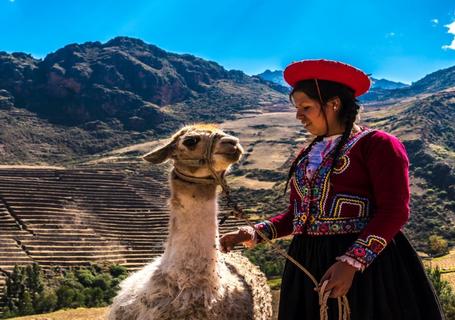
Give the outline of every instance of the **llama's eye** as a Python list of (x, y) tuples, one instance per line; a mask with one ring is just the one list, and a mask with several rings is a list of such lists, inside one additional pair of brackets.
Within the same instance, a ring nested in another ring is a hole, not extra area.
[(192, 147), (196, 146), (196, 145), (199, 141), (200, 139), (197, 137), (190, 137), (186, 138), (183, 142), (183, 146), (184, 145), (187, 147)]

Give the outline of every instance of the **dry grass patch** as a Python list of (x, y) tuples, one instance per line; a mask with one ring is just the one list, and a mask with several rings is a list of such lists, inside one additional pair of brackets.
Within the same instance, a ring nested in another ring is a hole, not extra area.
[(229, 177), (228, 180), (230, 186), (235, 188), (242, 187), (255, 190), (266, 189), (271, 189), (275, 184), (275, 182), (265, 181), (260, 181), (253, 179), (247, 178), (243, 176), (239, 177)]
[(45, 164), (41, 165), (26, 165), (17, 164), (13, 165), (0, 165), (0, 169), (47, 169), (62, 170), (67, 168), (60, 166), (54, 166)]
[(422, 261), (426, 267), (434, 268), (439, 267), (442, 273), (442, 279), (448, 281), (454, 290), (455, 288), (455, 250), (450, 250), (449, 254), (439, 257), (431, 259), (426, 259)]
[(15, 318), (11, 318), (11, 320), (105, 320), (107, 315), (107, 308), (79, 308), (75, 309), (65, 310), (60, 310), (55, 312), (46, 314), (29, 316)]
[(441, 275), (442, 279), (448, 281), (448, 282), (454, 290), (455, 288), (455, 272), (451, 272), (449, 273), (445, 273)]
[[(248, 152), (247, 159), (248, 162), (241, 166), (245, 169), (260, 169), (275, 170), (284, 164), (290, 155), (294, 154), (303, 147), (303, 143), (309, 135), (302, 133), (304, 129), (301, 123), (295, 119), (295, 112), (271, 112), (225, 122), (220, 126), (224, 130), (229, 131), (239, 138), (244, 148)], [(288, 143), (292, 141), (296, 143)]]
[(289, 140), (295, 138), (298, 131), (303, 129), (301, 123), (296, 120), (294, 112), (273, 112), (271, 113), (265, 113), (224, 122), (220, 127), (224, 130), (233, 131), (245, 148), (248, 144), (261, 140), (270, 141)]
[(435, 258), (431, 260), (431, 266), (432, 268), (439, 267), (442, 271), (447, 270), (454, 270), (455, 272), (455, 250), (450, 250), (449, 254), (439, 257)]
[(449, 158), (450, 159), (455, 160), (455, 152), (444, 147), (444, 146), (433, 144), (429, 144), (430, 149), (439, 157), (439, 160), (443, 160), (443, 161)]
[(247, 161), (242, 167), (244, 169), (260, 169), (275, 170), (282, 166), (292, 152), (292, 146), (288, 144), (276, 143), (262, 142), (256, 144), (251, 152), (248, 156)]

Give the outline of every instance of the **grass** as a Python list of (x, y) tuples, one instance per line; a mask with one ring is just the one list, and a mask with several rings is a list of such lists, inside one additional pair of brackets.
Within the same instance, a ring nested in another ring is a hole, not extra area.
[(280, 278), (276, 278), (274, 279), (269, 279), (267, 282), (271, 289), (274, 290), (279, 290), (280, 288), (282, 279)]
[(440, 257), (434, 258), (431, 261), (431, 267), (435, 268), (436, 266), (440, 268), (442, 272), (443, 271), (446, 270), (451, 271), (449, 270), (455, 271), (455, 250), (451, 250), (448, 254)]
[(429, 144), (430, 149), (439, 157), (439, 160), (444, 160), (448, 158), (455, 159), (455, 152), (450, 150), (447, 148), (443, 146), (435, 144)]
[(10, 320), (105, 320), (106, 316), (107, 308), (76, 308), (78, 309), (61, 310), (54, 312), (46, 314), (38, 315), (27, 316), (15, 318), (10, 318)]
[(448, 254), (440, 257), (434, 258), (430, 260), (425, 260), (424, 263), (427, 266), (433, 268), (439, 267), (441, 271), (442, 275), (442, 279), (448, 281), (452, 288), (455, 289), (455, 250), (451, 250)]
[[(11, 318), (8, 320), (106, 320), (107, 307), (105, 308), (81, 308), (66, 310), (62, 310), (55, 312), (46, 314), (38, 315), (27, 316), (23, 317)], [(272, 320), (277, 320), (277, 315), (280, 290), (272, 290), (272, 298), (273, 316)], [(281, 284), (281, 279), (275, 279), (268, 281), (275, 283), (275, 286), (279, 281)]]

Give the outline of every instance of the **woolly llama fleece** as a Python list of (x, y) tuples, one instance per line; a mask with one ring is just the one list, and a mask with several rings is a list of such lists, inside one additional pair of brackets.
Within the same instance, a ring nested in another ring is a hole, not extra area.
[(239, 160), (243, 151), (238, 139), (210, 125), (186, 126), (174, 134), (169, 143), (154, 150), (142, 158), (153, 164), (162, 163), (169, 159), (173, 160), (173, 168), (170, 174), (169, 181), (171, 187), (169, 233), (163, 254), (152, 262), (126, 279), (121, 284), (121, 289), (110, 308), (108, 320), (174, 320), (178, 319), (193, 320), (241, 320), (245, 319), (266, 320), (272, 318), (271, 294), (263, 273), (246, 258), (237, 253), (220, 253), (217, 214), (217, 187), (213, 174), (222, 175), (231, 165)]

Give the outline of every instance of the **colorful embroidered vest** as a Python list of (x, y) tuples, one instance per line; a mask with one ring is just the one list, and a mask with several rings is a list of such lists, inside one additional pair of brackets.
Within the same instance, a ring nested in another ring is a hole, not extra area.
[[(305, 233), (311, 235), (340, 234), (349, 233), (358, 233), (363, 229), (370, 218), (369, 211), (370, 204), (368, 198), (355, 195), (349, 195), (337, 194), (330, 204), (328, 201), (328, 197), (330, 186), (330, 176), (344, 172), (350, 164), (350, 160), (347, 154), (356, 143), (363, 137), (374, 130), (366, 129), (357, 133), (350, 137), (341, 150), (337, 167), (335, 167), (333, 173), (329, 175), (333, 160), (334, 149), (326, 155), (319, 166), (316, 170), (312, 178), (309, 180), (305, 174), (306, 167), (308, 163), (308, 156), (303, 157), (299, 162), (291, 182), (291, 194), (297, 195), (292, 197), (294, 217), (293, 223), (294, 227), (293, 233), (298, 234)], [(358, 215), (349, 217), (340, 215), (342, 206), (354, 206)]]

